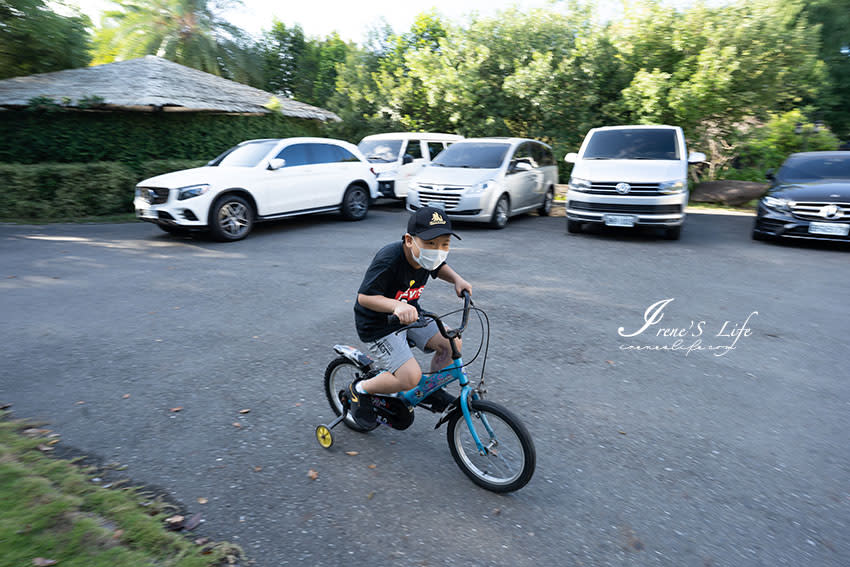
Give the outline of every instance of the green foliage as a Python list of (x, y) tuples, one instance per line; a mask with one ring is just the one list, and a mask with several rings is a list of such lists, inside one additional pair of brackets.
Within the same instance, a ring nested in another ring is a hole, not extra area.
[(778, 168), (791, 153), (803, 151), (837, 150), (839, 143), (838, 137), (821, 125), (810, 122), (799, 109), (780, 114), (771, 114), (769, 120), (742, 140), (738, 146), (739, 163), (737, 168), (729, 168), (721, 176), (726, 178), (762, 181), (767, 169)]
[(90, 19), (74, 7), (72, 16), (62, 16), (51, 11), (44, 0), (16, 0), (12, 2), (0, 0), (0, 79), (86, 66), (91, 58), (89, 54), (90, 43), (88, 30), (91, 26)]
[(284, 117), (278, 114), (259, 116), (237, 116), (191, 113), (145, 112), (83, 112), (63, 110), (59, 112), (5, 112), (0, 125), (0, 162), (38, 163), (43, 162), (73, 163), (99, 161), (116, 161), (132, 164), (146, 161), (166, 159), (210, 160), (233, 145), (248, 139), (318, 135), (321, 127), (316, 121)]
[(103, 162), (92, 164), (69, 164), (43, 163), (35, 165), (0, 164), (0, 184), (4, 189), (0, 194), (0, 219), (44, 219), (104, 215), (132, 211), (132, 202), (136, 175), (131, 168), (122, 164)]
[(814, 0), (805, 3), (805, 11), (808, 21), (821, 27), (820, 57), (826, 67), (828, 80), (817, 103), (820, 110), (817, 117), (826, 121), (837, 135), (845, 139), (850, 137), (850, 87), (850, 21), (850, 0)]
[(5, 188), (0, 194), (0, 219), (11, 220), (43, 220), (109, 216), (133, 212), (134, 185), (143, 180), (161, 174), (205, 165), (206, 161), (173, 159), (143, 162), (130, 165), (113, 162), (100, 162), (85, 164), (40, 163), (36, 164), (0, 164), (0, 186)]

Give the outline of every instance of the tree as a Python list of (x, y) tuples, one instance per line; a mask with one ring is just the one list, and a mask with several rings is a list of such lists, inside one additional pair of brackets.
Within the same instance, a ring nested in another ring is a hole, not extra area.
[(307, 45), (302, 28), (298, 24), (288, 28), (283, 22), (275, 20), (270, 30), (264, 32), (261, 42), (261, 49), (264, 63), (263, 74), (263, 88), (268, 91), (282, 94), (288, 97), (293, 97), (295, 92), (300, 86), (299, 75), (303, 74), (301, 63), (307, 49)]
[(242, 82), (258, 85), (262, 82), (261, 67), (250, 40), (242, 30), (224, 20), (220, 13), (234, 5), (241, 4), (241, 0), (226, 0), (220, 3), (213, 0), (116, 0), (121, 9), (104, 13), (102, 26), (95, 35), (96, 62), (101, 63), (150, 55), (156, 55), (196, 69)]
[(822, 92), (823, 96), (817, 105), (821, 110), (815, 113), (830, 125), (834, 132), (846, 139), (850, 137), (850, 32), (850, 0), (816, 0), (805, 3), (805, 13), (809, 21), (821, 27), (821, 42), (820, 57), (826, 67), (829, 82)]
[(91, 59), (89, 52), (90, 46), (88, 29), (92, 26), (89, 18), (73, 8), (68, 8), (73, 15), (64, 16), (51, 11), (43, 0), (0, 0), (0, 79), (86, 66)]

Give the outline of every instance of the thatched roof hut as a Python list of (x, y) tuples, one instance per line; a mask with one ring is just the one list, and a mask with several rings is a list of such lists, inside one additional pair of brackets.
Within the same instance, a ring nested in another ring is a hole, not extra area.
[[(0, 107), (10, 109), (26, 107), (32, 98), (45, 97), (58, 102), (69, 101), (65, 106), (75, 107), (80, 101), (92, 100), (94, 96), (102, 104), (97, 107), (109, 110), (152, 111), (150, 110), (250, 114), (266, 114), (276, 111), (286, 116), (324, 121), (341, 121), (337, 115), (327, 110), (275, 95), (271, 93), (175, 63), (159, 57), (149, 55), (141, 58), (95, 66), (0, 80)], [(275, 100), (272, 111), (268, 106)]]

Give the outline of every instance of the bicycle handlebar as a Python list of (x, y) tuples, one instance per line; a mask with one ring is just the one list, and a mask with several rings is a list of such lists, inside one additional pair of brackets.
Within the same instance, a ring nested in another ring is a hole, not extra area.
[[(446, 330), (440, 316), (430, 312), (421, 311), (419, 320), (417, 322), (403, 326), (401, 330), (424, 327), (430, 324), (421, 320), (425, 318), (433, 319), (436, 324), (441, 335), (447, 339), (453, 339), (461, 336), (467, 326), (470, 309), (473, 306), (470, 293), (464, 290), (462, 293), (464, 300), (463, 314), (461, 326), (456, 329)], [(396, 315), (392, 314), (388, 316), (388, 323), (392, 325), (401, 324), (399, 319)]]

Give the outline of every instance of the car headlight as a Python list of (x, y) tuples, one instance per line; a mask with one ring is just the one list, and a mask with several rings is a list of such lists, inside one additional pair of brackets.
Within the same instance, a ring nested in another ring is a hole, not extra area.
[(777, 210), (785, 211), (789, 211), (796, 203), (792, 200), (787, 199), (783, 198), (779, 198), (770, 196), (765, 196), (762, 200), (762, 202), (766, 207)]
[(684, 180), (675, 180), (673, 181), (664, 182), (659, 184), (658, 191), (661, 193), (669, 194), (680, 193), (687, 189), (687, 182)]
[(575, 177), (570, 177), (568, 188), (575, 191), (583, 191), (591, 189), (591, 181)]
[(202, 195), (208, 191), (211, 185), (208, 184), (200, 184), (186, 187), (179, 189), (178, 200), (184, 200)]
[(495, 180), (488, 180), (480, 183), (467, 190), (467, 194), (475, 194), (482, 193), (496, 186)]

